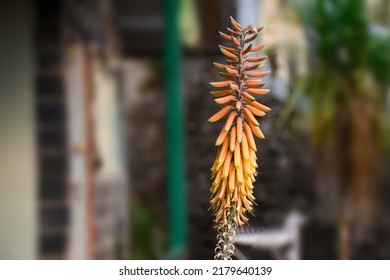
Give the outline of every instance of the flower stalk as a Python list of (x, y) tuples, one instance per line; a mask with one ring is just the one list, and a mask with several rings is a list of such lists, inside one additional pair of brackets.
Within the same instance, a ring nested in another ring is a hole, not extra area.
[(233, 255), (234, 255), (234, 238), (236, 233), (235, 232), (236, 226), (234, 222), (234, 213), (231, 208), (230, 208), (227, 213), (227, 222), (225, 225), (221, 225), (219, 232), (217, 236), (217, 244), (215, 250), (215, 254), (214, 259), (217, 260), (231, 260)]
[(253, 57), (249, 55), (262, 49), (264, 45), (254, 45), (254, 41), (262, 28), (257, 28), (251, 25), (243, 27), (231, 17), (232, 28), (227, 28), (230, 35), (220, 32), (220, 36), (229, 42), (231, 46), (219, 46), (221, 53), (227, 57), (226, 63), (214, 63), (215, 67), (223, 71), (218, 74), (226, 80), (209, 83), (218, 90), (210, 91), (217, 104), (223, 105), (222, 109), (209, 118), (208, 122), (216, 122), (227, 116), (226, 120), (215, 143), (218, 148), (217, 156), (211, 169), (211, 175), (212, 181), (210, 206), (214, 215), (214, 227), (219, 231), (215, 259), (230, 259), (234, 251), (234, 236), (236, 226), (242, 226), (248, 222), (247, 214), (253, 212), (253, 205), (255, 201), (253, 194), (253, 185), (258, 168), (256, 153), (257, 149), (254, 136), (264, 140), (264, 135), (256, 118), (263, 116), (272, 109), (256, 101), (255, 96), (260, 96), (268, 93), (270, 89), (263, 89), (264, 84), (261, 79), (270, 73), (268, 71), (258, 72), (257, 70), (264, 66), (258, 62), (265, 60), (266, 56)]

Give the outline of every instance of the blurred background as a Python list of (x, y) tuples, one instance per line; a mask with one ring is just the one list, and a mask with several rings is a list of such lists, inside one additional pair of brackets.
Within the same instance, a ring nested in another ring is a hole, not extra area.
[(4, 2), (0, 15), (0, 259), (212, 259), (216, 239), (209, 207), (210, 170), (216, 153), (214, 143), (222, 124), (210, 124), (206, 121), (218, 108), (211, 97), (208, 83), (220, 79), (211, 62), (225, 61), (217, 48), (223, 41), (217, 34), (230, 26), (229, 15), (244, 25), (264, 26), (259, 40), (267, 45), (264, 52), (268, 57), (264, 67), (273, 73), (265, 81), (272, 92), (260, 100), (273, 110), (260, 120), (267, 139), (258, 142), (259, 175), (254, 189), (258, 204), (248, 226), (237, 231), (236, 256), (240, 259), (390, 259), (390, 110), (390, 0), (146, 0), (140, 1), (118, 0), (15, 0)]

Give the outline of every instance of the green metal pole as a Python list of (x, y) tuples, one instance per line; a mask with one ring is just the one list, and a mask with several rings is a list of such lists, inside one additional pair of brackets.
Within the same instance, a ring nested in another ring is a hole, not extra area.
[(170, 250), (165, 258), (172, 259), (176, 259), (183, 256), (186, 244), (186, 206), (185, 173), (184, 144), (184, 126), (183, 97), (181, 81), (181, 66), (180, 68), (181, 53), (179, 29), (179, 0), (164, 0), (164, 6), (165, 28), (165, 77), (166, 87), (167, 109), (168, 175), (168, 194), (169, 216), (169, 234)]

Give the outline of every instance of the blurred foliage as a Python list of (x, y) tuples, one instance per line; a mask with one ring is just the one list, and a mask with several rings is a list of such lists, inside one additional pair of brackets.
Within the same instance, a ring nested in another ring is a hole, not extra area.
[(153, 214), (153, 210), (148, 207), (143, 203), (134, 197), (131, 202), (132, 207), (131, 211), (133, 219), (132, 224), (132, 236), (131, 240), (132, 254), (132, 259), (142, 260), (143, 259), (163, 259), (164, 255), (167, 250), (167, 237), (164, 229), (159, 224), (155, 222), (155, 218)]
[(287, 4), (295, 9), (305, 29), (309, 44), (309, 75), (295, 84), (296, 91), (291, 100), (295, 103), (299, 102), (308, 106), (300, 108), (309, 113), (310, 126), (312, 130), (314, 143), (318, 144), (328, 137), (333, 137), (335, 132), (334, 128), (336, 113), (341, 107), (347, 107), (352, 98), (362, 95), (369, 101), (374, 103), (379, 112), (385, 113), (386, 93), (390, 84), (390, 32), (386, 27), (376, 26), (368, 21), (365, 11), (365, 4), (363, 0), (286, 0)]
[(200, 42), (201, 33), (197, 15), (197, 8), (195, 0), (181, 0), (180, 5), (181, 3), (180, 10), (180, 32), (182, 41), (184, 45), (192, 48), (196, 48)]
[(370, 51), (369, 68), (371, 69), (374, 76), (381, 86), (388, 87), (390, 84), (390, 34), (386, 36), (377, 36), (373, 35), (370, 41), (369, 49)]

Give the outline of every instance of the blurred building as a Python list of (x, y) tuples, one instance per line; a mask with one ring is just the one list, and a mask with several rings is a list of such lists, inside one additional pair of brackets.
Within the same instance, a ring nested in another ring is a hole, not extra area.
[(0, 54), (2, 58), (1, 75), (1, 148), (0, 203), (1, 207), (0, 222), (0, 258), (19, 259), (67, 259), (122, 258), (127, 244), (127, 195), (123, 153), (120, 101), (120, 72), (116, 62), (118, 52), (115, 35), (112, 29), (109, 7), (105, 1), (37, 1), (9, 1), (2, 10), (2, 21)]

